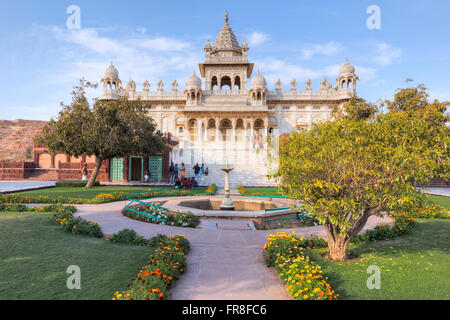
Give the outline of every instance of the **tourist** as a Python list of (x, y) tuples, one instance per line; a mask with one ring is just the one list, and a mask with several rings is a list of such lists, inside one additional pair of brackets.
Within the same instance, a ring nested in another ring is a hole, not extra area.
[(82, 165), (82, 171), (81, 169), (82, 177), (82, 181), (87, 181), (88, 171), (87, 165), (88, 164), (84, 163)]
[(179, 170), (178, 165), (179, 164), (175, 163), (174, 168), (174, 180), (175, 182), (178, 178), (178, 174)]
[(201, 166), (200, 173), (201, 175), (205, 173), (205, 168), (203, 162)]
[(144, 175), (144, 182), (146, 183), (150, 182), (150, 178), (151, 176), (150, 172), (146, 171)]
[(208, 173), (208, 167), (206, 167), (205, 170), (204, 174), (206, 175), (204, 176), (208, 176), (209, 171)]
[(199, 165), (198, 164), (198, 163), (193, 167), (195, 180), (197, 183), (198, 185), (200, 175), (200, 171), (201, 169)]
[(186, 171), (184, 163), (181, 164), (180, 173), (180, 179), (183, 183), (185, 176), (185, 171)]
[(194, 178), (193, 176), (191, 179), (191, 187), (194, 188), (198, 187), (198, 183), (197, 182)]
[(192, 185), (191, 180), (189, 177), (187, 180), (186, 178), (183, 182), (183, 187), (186, 189), (190, 189)]
[(172, 161), (169, 167), (168, 178), (168, 183), (170, 184), (174, 184), (174, 165)]
[(177, 189), (182, 188), (182, 184), (180, 180), (177, 178), (175, 182), (175, 189)]

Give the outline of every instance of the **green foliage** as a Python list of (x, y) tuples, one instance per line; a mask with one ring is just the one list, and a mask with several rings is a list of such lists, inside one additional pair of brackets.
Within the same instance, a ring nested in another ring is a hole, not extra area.
[(367, 102), (363, 99), (358, 97), (352, 97), (348, 102), (344, 104), (341, 109), (338, 104), (333, 108), (332, 115), (334, 119), (349, 119), (358, 121), (361, 120), (365, 120), (373, 117), (377, 113), (378, 109), (376, 105), (371, 104)]
[(96, 166), (87, 185), (90, 188), (95, 180), (103, 160), (135, 154), (150, 154), (163, 151), (165, 147), (165, 142), (161, 132), (156, 130), (154, 121), (148, 115), (149, 105), (145, 105), (140, 100), (134, 101), (128, 100), (125, 96), (115, 100), (96, 100), (92, 109), (86, 97), (85, 89), (93, 86), (88, 82), (81, 80), (80, 85), (74, 87), (71, 104), (62, 108), (57, 119), (50, 120), (43, 129), (42, 133), (35, 138), (35, 143), (44, 145), (52, 152), (63, 152), (68, 155), (78, 157), (82, 155), (97, 156)]
[(79, 218), (72, 218), (72, 219), (64, 221), (61, 225), (64, 230), (71, 233), (80, 235), (84, 235), (99, 238), (103, 237), (100, 227), (97, 223)]
[(113, 234), (109, 241), (116, 243), (128, 244), (137, 245), (147, 245), (148, 241), (143, 237), (138, 236), (136, 232), (134, 230), (128, 229), (123, 229)]
[(333, 121), (314, 124), (310, 130), (292, 133), (282, 143), (280, 149), (280, 168), (274, 176), (280, 178), (280, 191), (288, 197), (300, 199), (307, 205), (309, 210), (327, 230), (330, 241), (339, 245), (341, 254), (346, 251), (349, 240), (361, 231), (370, 216), (380, 214), (383, 210), (391, 213), (408, 211), (422, 201), (415, 190), (413, 182), (425, 182), (434, 177), (449, 178), (450, 141), (449, 130), (444, 122), (435, 120), (447, 117), (442, 112), (443, 103), (424, 101), (423, 91), (420, 95), (410, 94), (410, 89), (401, 90), (396, 95), (394, 102), (388, 103), (389, 111), (367, 119), (359, 117), (343, 117)]
[[(55, 183), (55, 187), (84, 187), (86, 186), (88, 181), (74, 180), (60, 180), (62, 181), (58, 181)], [(100, 186), (100, 182), (99, 181), (95, 181), (94, 184), (94, 186)]]

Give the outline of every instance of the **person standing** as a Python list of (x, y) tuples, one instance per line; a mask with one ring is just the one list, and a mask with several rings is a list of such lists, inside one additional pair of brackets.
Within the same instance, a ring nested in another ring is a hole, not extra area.
[(87, 164), (83, 162), (82, 167), (81, 174), (82, 172), (82, 181), (87, 181), (88, 171)]
[(174, 165), (172, 161), (169, 167), (168, 178), (168, 180), (169, 184), (174, 184)]
[(198, 163), (193, 167), (194, 172), (194, 176), (195, 180), (197, 183), (198, 185), (200, 175), (200, 171), (201, 169)]
[(179, 164), (175, 163), (174, 168), (174, 179), (175, 183), (176, 181), (179, 177), (178, 174), (179, 170), (178, 165)]
[(184, 163), (181, 164), (180, 173), (180, 178), (181, 182), (184, 182), (185, 176), (185, 167)]

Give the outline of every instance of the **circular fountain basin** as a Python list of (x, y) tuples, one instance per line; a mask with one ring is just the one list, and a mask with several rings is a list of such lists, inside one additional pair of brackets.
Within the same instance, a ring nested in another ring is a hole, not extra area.
[(185, 200), (179, 199), (170, 200), (163, 204), (164, 206), (172, 211), (189, 211), (198, 216), (213, 217), (238, 217), (242, 218), (249, 217), (260, 217), (268, 215), (265, 210), (279, 208), (285, 208), (287, 204), (278, 203), (273, 201), (248, 199), (233, 199), (235, 209), (234, 211), (224, 210), (219, 210), (222, 203), (223, 197), (215, 197), (213, 198), (202, 198)]

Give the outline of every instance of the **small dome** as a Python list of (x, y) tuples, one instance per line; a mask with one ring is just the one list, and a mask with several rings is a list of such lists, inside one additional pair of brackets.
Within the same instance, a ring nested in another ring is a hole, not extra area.
[(104, 74), (105, 78), (110, 78), (117, 79), (119, 78), (119, 74), (117, 69), (113, 66), (112, 61), (110, 65), (105, 69), (105, 73)]
[(346, 59), (346, 63), (340, 68), (340, 74), (354, 74), (355, 72), (355, 67), (348, 62), (348, 59)]
[(186, 88), (193, 88), (200, 89), (202, 84), (201, 79), (195, 74), (195, 70), (193, 74), (186, 82)]
[(258, 69), (258, 72), (256, 76), (252, 79), (251, 84), (251, 88), (257, 88), (261, 89), (262, 88), (266, 88), (267, 84), (266, 80), (260, 73)]

